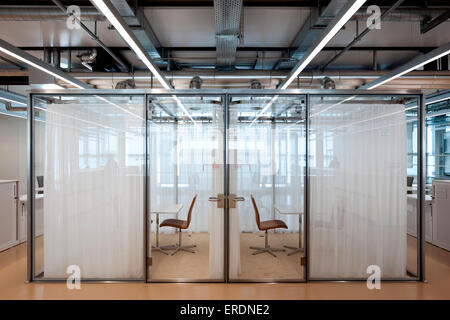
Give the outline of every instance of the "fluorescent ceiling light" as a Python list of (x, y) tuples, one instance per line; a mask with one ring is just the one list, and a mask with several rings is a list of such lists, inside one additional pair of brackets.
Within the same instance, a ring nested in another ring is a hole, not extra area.
[(50, 65), (31, 55), (20, 49), (1, 39), (0, 40), (0, 51), (12, 57), (25, 63), (42, 71), (55, 77), (76, 87), (82, 89), (90, 87), (82, 82), (66, 74), (62, 71)]
[(385, 75), (365, 85), (360, 87), (359, 89), (365, 89), (370, 90), (382, 85), (405, 74), (433, 61), (450, 54), (450, 41), (444, 45), (429, 52), (428, 53), (413, 59), (407, 63), (397, 68)]
[(91, 0), (92, 3), (98, 8), (114, 27), (119, 33), (125, 41), (135, 53), (142, 61), (158, 80), (165, 89), (172, 89), (172, 87), (165, 77), (162, 74), (158, 67), (153, 63), (151, 58), (140, 43), (129, 27), (114, 7), (109, 1), (101, 0)]
[[(164, 88), (168, 90), (173, 89), (173, 87), (163, 75), (160, 69), (155, 65), (147, 52), (143, 47), (132, 31), (109, 0), (92, 0), (91, 1), (116, 29), (124, 40), (152, 73), (158, 80)], [(192, 120), (194, 124), (196, 123), (185, 107), (177, 97), (173, 96), (179, 106), (188, 117)]]
[[(280, 89), (287, 89), (292, 82), (305, 68), (326, 45), (348, 21), (354, 14), (367, 0), (355, 0), (353, 1), (349, 1), (339, 12), (335, 18), (324, 31), (320, 38), (314, 43), (290, 73), (287, 79), (280, 84)], [(260, 111), (250, 125), (253, 125), (262, 114), (268, 110), (279, 96), (274, 96), (266, 106)]]
[(38, 85), (40, 88), (45, 89), (64, 89), (63, 87), (57, 84), (53, 84), (49, 83), (51, 84), (46, 84)]
[(354, 14), (367, 0), (355, 0), (353, 1), (349, 1), (340, 11), (335, 18), (328, 26), (324, 31), (322, 35), (310, 48), (290, 73), (289, 78), (281, 84), (280, 89), (286, 89), (298, 75), (314, 58), (326, 45), (337, 33), (348, 21)]

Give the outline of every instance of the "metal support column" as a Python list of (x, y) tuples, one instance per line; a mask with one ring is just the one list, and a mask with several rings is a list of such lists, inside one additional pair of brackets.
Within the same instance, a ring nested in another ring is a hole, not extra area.
[(417, 176), (418, 180), (419, 210), (417, 214), (417, 249), (418, 258), (417, 265), (418, 281), (425, 281), (425, 219), (424, 215), (425, 209), (425, 194), (426, 174), (425, 165), (426, 149), (424, 145), (426, 138), (426, 121), (425, 117), (426, 111), (425, 96), (421, 94), (418, 103), (419, 106), (418, 111), (418, 174)]
[[(228, 141), (227, 136), (229, 125), (229, 102), (230, 96), (227, 94), (224, 95), (225, 102), (224, 106), (223, 115), (224, 119), (223, 140), (224, 151), (223, 149), (224, 181), (224, 193), (227, 200), (229, 196), (229, 164), (227, 159), (228, 155), (227, 148), (228, 150)], [(230, 211), (227, 204), (224, 209), (224, 273), (224, 280), (227, 284), (229, 281), (229, 248), (230, 244), (229, 233), (229, 227), (230, 223), (229, 214)]]
[(31, 282), (34, 278), (34, 261), (35, 263), (34, 249), (35, 245), (34, 240), (34, 210), (35, 190), (34, 154), (35, 150), (34, 129), (33, 96), (29, 93), (28, 100), (28, 119), (27, 128), (28, 130), (27, 135), (28, 139), (27, 148), (27, 168), (28, 166), (27, 175), (27, 243), (27, 281)]
[(310, 96), (309, 94), (306, 95), (305, 114), (305, 155), (304, 190), (304, 208), (305, 212), (304, 229), (304, 257), (306, 258), (305, 271), (305, 279), (307, 282), (310, 278), (310, 259), (309, 255), (310, 249), (310, 200), (310, 192), (309, 188), (310, 182), (309, 175), (309, 126)]

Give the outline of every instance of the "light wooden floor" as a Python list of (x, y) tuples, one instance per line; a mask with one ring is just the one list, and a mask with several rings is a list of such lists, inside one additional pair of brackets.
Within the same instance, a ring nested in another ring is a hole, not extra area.
[[(275, 252), (276, 257), (273, 257), (267, 253), (252, 255), (253, 250), (248, 247), (253, 246), (264, 247), (264, 233), (242, 233), (240, 237), (240, 253), (241, 271), (236, 278), (241, 279), (303, 279), (303, 268), (300, 264), (300, 259), (304, 253), (300, 253), (289, 256), (286, 254), (292, 251), (286, 248), (286, 252)], [(152, 252), (153, 264), (149, 271), (150, 279), (210, 279), (209, 268), (209, 233), (195, 233), (189, 236), (183, 232), (183, 245), (189, 245), (194, 244), (198, 247), (192, 249), (196, 252), (195, 253), (185, 252), (180, 252), (172, 256), (156, 251)], [(298, 246), (299, 238), (298, 233), (269, 233), (269, 245), (274, 248), (283, 248), (283, 245)], [(160, 245), (170, 245), (178, 242), (178, 234), (160, 234)], [(155, 243), (154, 234), (152, 238), (152, 243)], [(172, 250), (166, 250), (170, 254)]]
[(450, 299), (450, 253), (427, 243), (426, 250), (426, 267), (427, 283), (382, 283), (381, 290), (368, 290), (365, 283), (321, 283), (314, 282), (299, 284), (201, 284), (117, 283), (106, 284), (82, 283), (81, 290), (67, 290), (65, 283), (25, 283), (26, 265), (26, 243), (0, 253), (0, 299)]

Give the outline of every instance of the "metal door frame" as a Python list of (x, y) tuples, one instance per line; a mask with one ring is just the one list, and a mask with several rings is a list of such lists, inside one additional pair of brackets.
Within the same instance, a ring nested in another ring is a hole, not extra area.
[[(28, 115), (27, 126), (28, 130), (27, 159), (27, 197), (32, 200), (27, 202), (27, 236), (30, 240), (27, 249), (27, 282), (62, 282), (66, 279), (44, 279), (36, 278), (34, 274), (35, 260), (35, 232), (34, 228), (35, 220), (35, 165), (34, 112), (34, 97), (39, 96), (54, 95), (69, 96), (84, 95), (89, 96), (142, 95), (145, 100), (146, 130), (144, 193), (145, 191), (144, 204), (144, 259), (145, 278), (132, 280), (128, 279), (82, 279), (81, 282), (97, 282), (104, 283), (127, 282), (148, 282), (147, 258), (148, 246), (148, 196), (149, 186), (147, 180), (150, 162), (148, 158), (148, 97), (153, 95), (160, 96), (164, 95), (189, 96), (223, 96), (225, 101), (224, 108), (224, 139), (224, 159), (227, 164), (227, 126), (229, 122), (229, 98), (236, 95), (257, 96), (292, 96), (299, 95), (306, 96), (306, 147), (305, 192), (304, 204), (306, 211), (304, 225), (305, 232), (304, 242), (306, 262), (305, 269), (305, 278), (299, 281), (276, 279), (260, 279), (237, 281), (230, 281), (228, 272), (229, 252), (229, 209), (224, 208), (224, 234), (225, 238), (224, 277), (223, 281), (197, 280), (185, 279), (154, 282), (267, 282), (272, 283), (322, 281), (366, 281), (366, 279), (310, 279), (310, 260), (308, 254), (310, 247), (310, 227), (309, 223), (310, 207), (309, 173), (310, 167), (309, 160), (309, 132), (310, 120), (309, 113), (311, 96), (415, 96), (418, 100), (418, 110), (417, 121), (418, 135), (417, 174), (418, 196), (417, 229), (417, 277), (409, 279), (405, 278), (395, 279), (381, 279), (381, 281), (409, 282), (413, 281), (425, 281), (425, 242), (424, 229), (425, 181), (426, 176), (425, 166), (426, 160), (425, 155), (426, 149), (424, 145), (426, 132), (425, 127), (425, 97), (421, 91), (413, 90), (378, 91), (360, 90), (314, 90), (298, 89), (276, 90), (254, 89), (234, 89), (212, 90), (206, 89), (192, 90), (175, 90), (153, 89), (149, 90), (129, 89), (114, 90), (80, 89), (69, 89), (57, 90), (49, 89), (47, 90), (32, 90), (28, 96)], [(229, 169), (224, 164), (224, 191), (229, 194)]]

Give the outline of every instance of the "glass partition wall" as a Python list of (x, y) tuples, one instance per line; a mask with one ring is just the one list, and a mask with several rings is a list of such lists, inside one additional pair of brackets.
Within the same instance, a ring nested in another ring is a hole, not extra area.
[(229, 281), (301, 281), (305, 279), (304, 264), (304, 214), (306, 138), (305, 121), (306, 95), (291, 96), (255, 95), (230, 95), (229, 100), (227, 127), (227, 161), (230, 203), (229, 212)]
[(407, 234), (408, 220), (417, 219), (418, 203), (417, 193), (413, 195), (408, 186), (413, 186), (407, 175), (419, 176), (416, 167), (410, 166), (407, 151), (407, 143), (413, 143), (417, 149), (417, 141), (407, 141), (408, 122), (417, 121), (417, 111), (420, 102), (417, 97), (397, 96), (380, 96), (375, 95), (341, 96), (315, 95), (310, 97), (309, 120), (309, 185), (310, 279), (365, 279), (375, 271), (384, 279), (412, 279), (417, 277), (417, 240)]
[[(35, 225), (32, 249), (33, 259), (29, 270), (35, 279), (65, 279), (71, 275), (86, 280), (143, 280), (145, 275), (144, 262), (144, 246), (145, 178), (146, 174), (145, 159), (146, 115), (143, 95), (73, 95), (69, 94), (55, 95), (33, 96), (33, 109), (31, 126), (32, 140), (31, 156), (34, 161), (30, 171), (32, 177), (28, 197), (35, 198), (33, 212), (37, 218), (42, 209), (43, 230), (41, 234), (36, 232), (37, 221), (31, 217), (31, 223)], [(39, 176), (43, 181), (43, 187), (35, 188)], [(36, 205), (42, 201), (44, 206)]]
[(225, 114), (224, 97), (215, 95), (198, 96), (153, 95), (148, 97), (149, 114), (148, 118), (149, 136), (149, 197), (150, 243), (148, 247), (150, 260), (147, 277), (149, 281), (223, 281), (224, 277), (225, 227), (223, 199), (225, 185), (224, 168), (224, 120)]
[[(384, 280), (423, 280), (423, 240), (424, 170), (422, 141), (423, 131), (422, 96), (360, 91), (236, 90), (216, 91), (63, 90), (57, 93), (39, 92), (31, 94), (28, 198), (30, 244), (28, 279), (37, 281), (64, 280), (75, 275), (84, 280), (129, 280), (156, 282), (300, 282), (308, 280), (364, 280), (376, 270)], [(417, 134), (411, 139), (409, 131), (412, 124)], [(414, 159), (407, 153), (409, 149), (417, 150)]]

